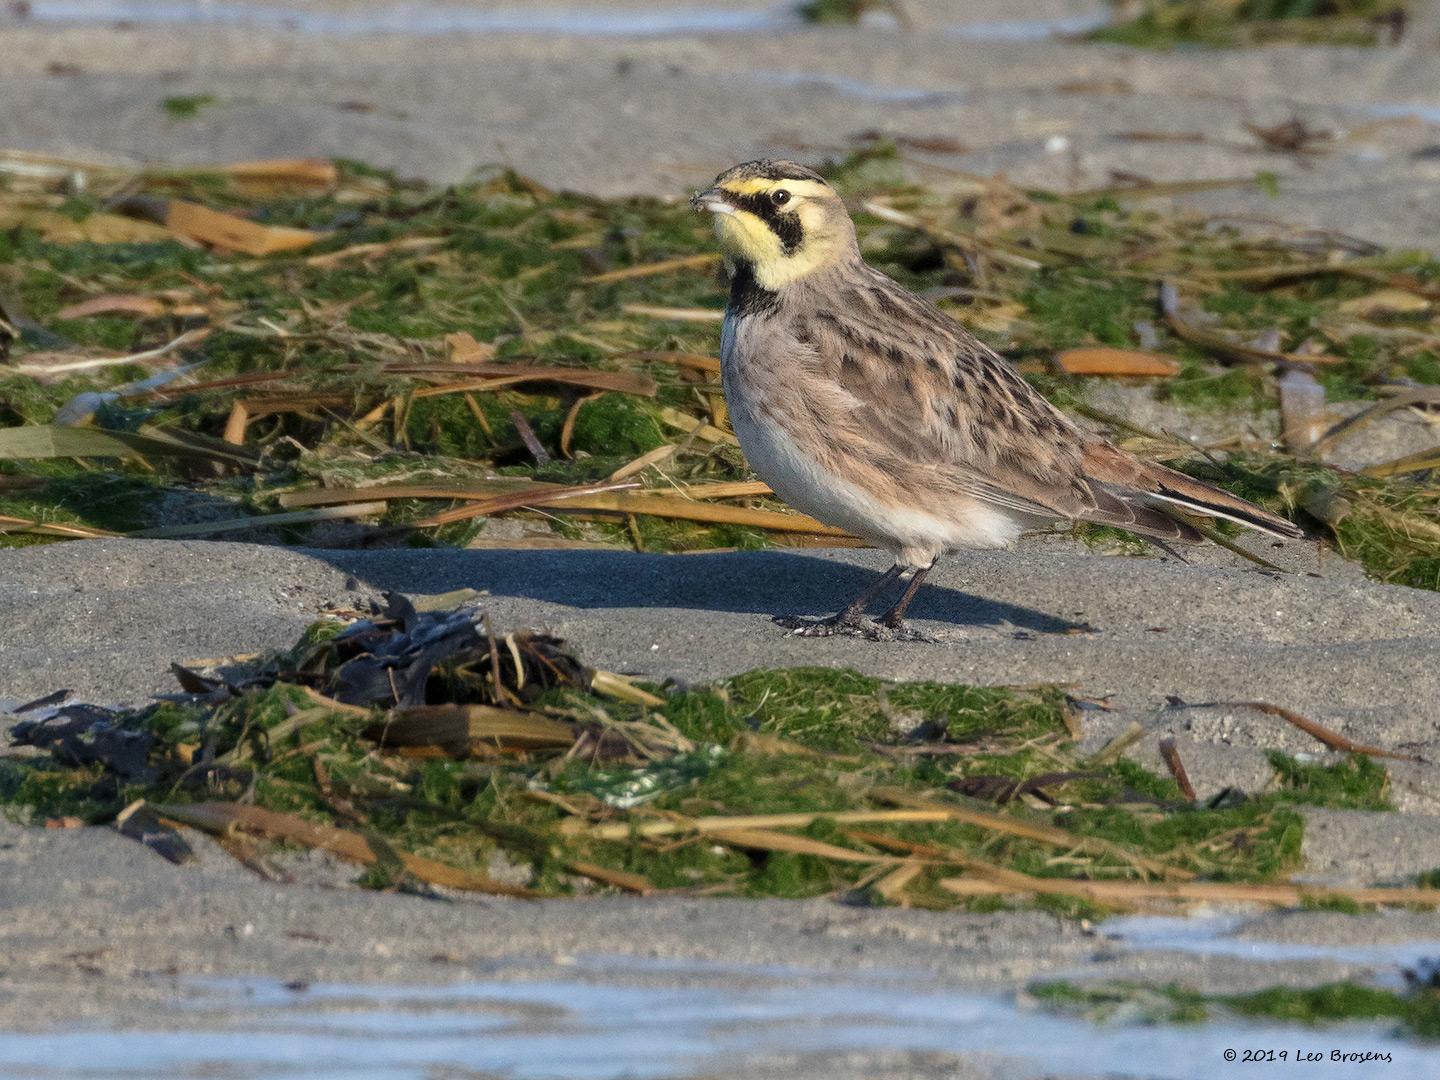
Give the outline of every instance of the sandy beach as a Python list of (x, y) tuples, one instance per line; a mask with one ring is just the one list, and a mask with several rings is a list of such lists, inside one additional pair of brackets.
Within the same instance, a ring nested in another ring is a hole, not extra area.
[[(1439, 232), (1440, 54), (1416, 49), (1277, 48), (1230, 52), (1151, 52), (1047, 39), (1047, 26), (1082, 27), (1103, 16), (1103, 6), (1082, 0), (1035, 0), (1022, 4), (909, 1), (905, 6), (918, 27), (908, 34), (878, 20), (861, 28), (807, 27), (767, 2), (726, 6), (734, 28), (708, 30), (701, 4), (672, 4), (647, 12), (648, 24), (626, 3), (543, 4), (523, 19), (507, 4), (431, 5), (428, 24), (390, 3), (203, 5), (186, 23), (165, 24), (160, 48), (154, 23), (62, 20), (0, 17), (0, 44), (11, 59), (0, 77), (0, 145), (111, 161), (193, 163), (291, 156), (347, 157), (438, 182), (456, 181), (481, 165), (506, 164), (548, 185), (610, 196), (640, 193), (678, 199), (730, 162), (766, 154), (814, 158), (843, 154), (862, 133), (929, 141), (927, 182), (943, 188), (952, 169), (1004, 175), (1018, 183), (1066, 191), (1108, 186), (1127, 176), (1158, 182), (1275, 176), (1278, 188), (1241, 187), (1188, 195), (1183, 201), (1205, 211), (1340, 230), (1378, 243), (1435, 248)], [(1324, 135), (1318, 154), (1272, 153), (1250, 130), (1296, 119)], [(166, 116), (164, 99), (211, 96), (216, 104), (185, 120)], [(562, 33), (557, 19), (584, 15), (586, 33)]]
[[(1331, 230), (1376, 243), (1440, 251), (1440, 50), (1290, 47), (1232, 52), (1146, 52), (1051, 38), (1046, 27), (1084, 28), (1104, 12), (1089, 0), (906, 0), (912, 31), (874, 18), (857, 29), (807, 26), (767, 3), (634, 5), (558, 0), (524, 7), (471, 2), (406, 17), (369, 0), (200, 6), (167, 24), (119, 4), (76, 11), (37, 1), (29, 17), (0, 5), (0, 145), (90, 161), (194, 163), (285, 157), (344, 157), (443, 183), (499, 162), (554, 188), (678, 200), (730, 162), (760, 155), (839, 157), (870, 134), (909, 142), (909, 165), (942, 191), (972, 171), (1066, 192), (1124, 181), (1253, 180), (1169, 200), (1212, 214)], [(1056, 534), (942, 563), (913, 612), (932, 644), (790, 638), (770, 621), (782, 611), (825, 612), (886, 561), (875, 551), (736, 552), (672, 556), (613, 551), (329, 550), (197, 541), (92, 540), (0, 552), (0, 698), (13, 703), (67, 688), (83, 701), (132, 705), (173, 687), (169, 665), (284, 649), (329, 606), (362, 607), (389, 590), (417, 596), (477, 588), (498, 627), (539, 627), (565, 638), (588, 664), (694, 684), (765, 666), (811, 665), (996, 686), (1057, 683), (1090, 702), (1081, 749), (1092, 750), (1139, 723), (1138, 761), (1158, 770), (1157, 737), (1173, 736), (1203, 799), (1230, 785), (1257, 791), (1271, 778), (1270, 750), (1333, 761), (1315, 739), (1253, 703), (1281, 703), (1352, 740), (1426, 759), (1389, 763), (1394, 811), (1306, 810), (1305, 880), (1341, 884), (1407, 884), (1440, 865), (1440, 594), (1378, 583), (1315, 542), (1244, 541), (1286, 573), (1266, 572), (1216, 547), (1179, 559), (1112, 555)], [(1440, 953), (1440, 916), (1430, 913), (1249, 912), (1221, 933), (1232, 949), (1144, 948), (1038, 911), (980, 914), (861, 909), (827, 901), (593, 898), (573, 902), (417, 897), (348, 888), (354, 869), (315, 855), (289, 859), (292, 883), (265, 882), (198, 835), (196, 864), (173, 866), (108, 828), (40, 830), (0, 821), (0, 1032), (41, 1039), (66, 1029), (210, 1030), (206, 980), (259, 978), (267, 985), (544, 983), (582, 956), (721, 967), (589, 973), (580, 982), (600, 987), (719, 988), (738, 997), (786, 964), (821, 982), (861, 972), (942, 994), (1017, 995), (1035, 977), (1114, 978), (1235, 990), (1399, 976), (1401, 953)], [(780, 1050), (763, 1047), (748, 1076), (909, 1077), (1098, 1076), (1101, 1067), (1052, 1070), (1019, 1052), (1015, 1052)], [(1316, 153), (1277, 153), (1252, 130), (1294, 119), (1325, 134)], [(0, 1033), (0, 1076), (39, 1076), (44, 1042), (7, 1044)], [(1376, 425), (1378, 458), (1434, 445), (1433, 430)], [(535, 1031), (566, 1033), (565, 1021), (543, 1010), (524, 1015)], [(214, 103), (178, 118), (162, 102), (204, 95)]]

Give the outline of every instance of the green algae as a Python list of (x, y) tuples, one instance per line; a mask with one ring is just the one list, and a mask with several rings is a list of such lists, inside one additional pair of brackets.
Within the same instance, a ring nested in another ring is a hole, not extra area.
[(1220, 999), (1227, 1008), (1241, 1015), (1319, 1026), (1350, 1021), (1395, 1020), (1401, 1033), (1424, 1039), (1440, 1039), (1440, 994), (1431, 989), (1404, 995), (1388, 990), (1352, 983), (1333, 983), (1311, 988), (1276, 987), (1250, 994), (1226, 996)]
[(1097, 343), (1114, 347), (1131, 347), (1134, 323), (1153, 314), (1154, 302), (1146, 282), (1110, 278), (1091, 269), (1064, 267), (1040, 272), (1022, 297), (1027, 313), (1041, 328), (1044, 339), (1051, 348), (1060, 349)]
[(1261, 1019), (1317, 1027), (1359, 1022), (1394, 1021), (1396, 1034), (1427, 1040), (1440, 1038), (1440, 993), (1423, 987), (1407, 994), (1357, 983), (1330, 983), (1307, 988), (1275, 987), (1247, 994), (1206, 994), (1177, 983), (1153, 984), (1124, 980), (1084, 983), (1056, 979), (1027, 986), (1027, 995), (1048, 1009), (1101, 1023), (1186, 1024), (1233, 1018)]
[(858, 22), (866, 10), (879, 6), (872, 0), (805, 0), (796, 9), (801, 18), (813, 23), (850, 25)]
[(574, 449), (593, 455), (618, 456), (628, 460), (660, 447), (668, 441), (655, 411), (640, 399), (615, 394), (603, 396), (580, 407), (574, 423), (572, 445)]
[(1332, 764), (1305, 762), (1279, 752), (1269, 754), (1270, 763), (1289, 798), (1296, 803), (1336, 808), (1378, 811), (1394, 809), (1389, 797), (1389, 780), (1387, 771), (1370, 757), (1359, 754), (1350, 755), (1343, 761)]
[(1031, 984), (1026, 990), (1027, 995), (1051, 1011), (1080, 1015), (1095, 1022), (1104, 1023), (1120, 1020), (1145, 1024), (1168, 1023), (1177, 1024), (1200, 1023), (1210, 1019), (1211, 998), (1175, 983), (1154, 985), (1124, 980), (1116, 980), (1099, 983), (1079, 983), (1058, 980)]
[[(152, 526), (166, 502), (168, 488), (148, 476), (98, 471), (55, 470), (49, 477), (30, 475), (40, 481), (39, 486), (21, 488), (8, 493), (0, 485), (0, 514), (52, 525), (78, 525), (118, 532), (137, 530)], [(38, 539), (21, 534), (0, 534), (0, 547), (21, 544)]]
[(202, 112), (218, 104), (218, 98), (210, 94), (196, 94), (192, 95), (179, 95), (168, 97), (162, 100), (161, 107), (170, 119), (175, 120), (193, 119)]
[[(667, 441), (681, 449), (636, 481), (667, 495), (678, 485), (747, 480), (751, 473), (735, 447), (707, 445), (658, 420), (662, 406), (696, 420), (716, 417), (717, 380), (650, 356), (716, 352), (716, 325), (634, 315), (631, 306), (719, 309), (727, 292), (718, 264), (591, 283), (595, 274), (714, 253), (711, 231), (686, 206), (649, 199), (601, 200), (550, 191), (497, 169), (445, 188), (407, 183), (355, 163), (341, 163), (339, 187), (326, 193), (258, 192), (212, 172), (159, 172), (145, 181), (151, 192), (197, 200), (271, 224), (325, 230), (322, 239), (303, 252), (253, 259), (169, 243), (60, 244), (27, 227), (0, 233), (0, 258), (11, 265), (15, 292), (32, 318), (77, 346), (128, 351), (152, 347), (205, 319), (114, 315), (58, 320), (64, 307), (99, 294), (174, 294), (224, 311), (210, 336), (186, 358), (203, 364), (194, 377), (206, 381), (284, 375), (274, 382), (123, 400), (107, 408), (106, 424), (132, 427), (141, 422), (219, 437), (239, 400), (327, 394), (315, 408), (268, 412), (250, 419), (245, 442), (264, 456), (254, 477), (211, 479), (166, 461), (120, 463), (113, 475), (185, 494), (235, 502), (235, 489), (285, 490), (302, 484), (506, 475), (566, 484), (593, 483)], [(963, 253), (927, 233), (859, 212), (859, 239), (872, 260), (911, 287), (965, 292), (942, 301), (1015, 361), (1060, 404), (1079, 400), (1085, 380), (1051, 372), (1055, 351), (1088, 344), (1133, 348), (1142, 325), (1159, 334), (1157, 349), (1180, 361), (1180, 374), (1156, 384), (1157, 395), (1187, 410), (1249, 417), (1277, 403), (1274, 376), (1261, 365), (1234, 365), (1169, 333), (1157, 309), (1159, 280), (1268, 265), (1290, 256), (1275, 246), (1194, 221), (1132, 208), (1117, 194), (1065, 197), (998, 186), (998, 197), (1014, 205), (1015, 225), (987, 226), (972, 206), (913, 185), (897, 147), (880, 142), (822, 167), (856, 201), (876, 197), (973, 244)], [(1440, 380), (1434, 351), (1386, 333), (1334, 332), (1339, 305), (1373, 290), (1375, 282), (1333, 273), (1261, 282), (1219, 281), (1190, 300), (1236, 341), (1277, 329), (1288, 347), (1325, 340), (1342, 362), (1316, 370), (1331, 397), (1377, 397), (1398, 379)], [(1429, 588), (1440, 584), (1440, 559), (1425, 534), (1405, 522), (1433, 511), (1435, 496), (1422, 474), (1366, 483), (1360, 511), (1329, 528), (1342, 550), (1383, 579)], [(444, 336), (467, 333), (509, 362), (625, 372), (654, 380), (655, 397), (609, 392), (590, 401), (584, 387), (537, 384), (427, 395), (443, 375), (398, 375), (386, 366), (446, 359)], [(579, 530), (572, 511), (556, 506), (530, 518), (533, 528), (664, 552), (773, 545), (777, 534), (754, 528), (592, 512)], [(120, 366), (43, 384), (26, 377), (0, 376), (0, 423), (45, 423), (74, 395), (144, 377), (146, 369)], [(49, 487), (5, 511), (38, 523), (66, 519), (128, 532), (136, 515), (91, 519)], [(430, 500), (395, 500), (375, 527), (388, 542), (447, 505)], [(1369, 270), (1429, 282), (1440, 277), (1425, 256), (1393, 254), (1364, 260)], [(467, 543), (476, 525), (416, 530), (407, 543)], [(550, 460), (536, 461), (514, 425), (517, 412), (535, 432)], [(0, 543), (53, 542), (54, 536), (7, 532)], [(67, 212), (77, 217), (102, 212), (95, 200), (77, 199)], [(373, 254), (323, 261), (358, 245), (382, 245)], [(1011, 306), (999, 329), (983, 318), (997, 304)], [(1117, 536), (1081, 529), (1087, 539), (1115, 548)], [(778, 511), (779, 501), (755, 496), (747, 505)], [(299, 525), (282, 538), (304, 543), (312, 532)], [(1270, 492), (1270, 504), (1293, 513), (1297, 504)], [(1297, 464), (1277, 456), (1263, 467), (1289, 470)], [(992, 247), (1016, 258), (998, 262), (985, 255)], [(260, 497), (242, 509), (279, 509)], [(78, 474), (85, 466), (57, 461), (55, 468)], [(1126, 540), (1118, 550), (1140, 554), (1144, 546)], [(366, 470), (342, 458), (364, 452)], [(1363, 512), (1375, 505), (1401, 516)]]
[(1216, 4), (1210, 0), (1146, 0), (1141, 4), (1122, 7), (1129, 19), (1091, 31), (1090, 40), (1147, 48), (1168, 49), (1184, 46), (1225, 48), (1273, 44), (1318, 44), (1336, 46), (1372, 46), (1394, 38), (1393, 21), (1406, 5), (1382, 0), (1245, 0), (1239, 3)]
[[(4, 763), (0, 801), (11, 813), (33, 820), (70, 815), (101, 824), (137, 797), (162, 802), (250, 797), (262, 807), (344, 826), (358, 814), (387, 845), (478, 870), (497, 856), (527, 868), (535, 887), (555, 895), (570, 895), (578, 880), (564, 868), (578, 860), (642, 875), (656, 888), (749, 896), (806, 897), (852, 893), (863, 903), (889, 902), (871, 890), (875, 832), (908, 844), (937, 845), (1038, 877), (1126, 878), (1142, 855), (1214, 881), (1269, 881), (1300, 866), (1301, 805), (1376, 806), (1384, 771), (1361, 761), (1324, 769), (1283, 762), (1286, 780), (1269, 792), (1215, 806), (1187, 803), (1173, 782), (1125, 759), (1099, 766), (1077, 757), (1066, 715), (1073, 706), (1058, 689), (1010, 690), (921, 681), (893, 682), (842, 669), (799, 668), (755, 671), (704, 686), (663, 688), (657, 706), (633, 704), (574, 688), (547, 690), (529, 704), (541, 712), (614, 730), (660, 732), (678, 750), (634, 762), (548, 753), (415, 758), (377, 750), (365, 734), (376, 718), (331, 709), (284, 682), (209, 705), (163, 703), (122, 719), (152, 734), (155, 784), (122, 783), (96, 766), (77, 767), (50, 753)], [(817, 815), (788, 834), (861, 853), (859, 861), (695, 839), (594, 838), (567, 828), (566, 799), (612, 822), (790, 813)], [(886, 790), (974, 809), (988, 804), (955, 792), (996, 790), (1030, 780), (1047, 798), (991, 802), (989, 812), (1067, 830), (1084, 857), (1056, 861), (1054, 849), (1033, 839), (960, 820), (891, 823), (852, 830), (826, 815), (887, 808)], [(937, 885), (959, 868), (938, 865), (907, 887), (908, 903), (987, 910), (1028, 903), (1067, 917), (1094, 917), (1101, 906), (1065, 897), (958, 900)], [(309, 629), (278, 670), (324, 654), (344, 623), (326, 619)], [(376, 887), (394, 883), (393, 876), (375, 870), (362, 881)], [(552, 793), (558, 801), (534, 799), (536, 789)], [(214, 765), (196, 769), (196, 754)]]
[[(1440, 535), (1431, 524), (1440, 505), (1440, 492), (1424, 482), (1399, 478), (1384, 480), (1307, 463), (1246, 455), (1233, 455), (1226, 459), (1177, 462), (1175, 466), (1200, 480), (1213, 483), (1282, 515), (1293, 515), (1306, 524), (1328, 532), (1343, 556), (1361, 564), (1372, 578), (1384, 582), (1431, 590), (1440, 589)], [(1323, 512), (1324, 519), (1314, 517), (1306, 509)]]

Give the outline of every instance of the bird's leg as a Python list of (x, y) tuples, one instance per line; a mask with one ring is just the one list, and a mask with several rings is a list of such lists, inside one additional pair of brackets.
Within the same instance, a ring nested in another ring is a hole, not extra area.
[(800, 636), (831, 636), (839, 634), (865, 634), (870, 628), (865, 619), (865, 610), (884, 590), (900, 578), (905, 568), (897, 563), (874, 580), (865, 590), (838, 613), (828, 618), (816, 620), (792, 616), (776, 617), (775, 622)]
[(898, 640), (930, 640), (922, 634), (908, 627), (904, 620), (904, 614), (918, 592), (925, 578), (938, 561), (938, 557), (928, 565), (915, 571), (902, 595), (895, 604), (877, 620), (878, 625), (890, 631)]

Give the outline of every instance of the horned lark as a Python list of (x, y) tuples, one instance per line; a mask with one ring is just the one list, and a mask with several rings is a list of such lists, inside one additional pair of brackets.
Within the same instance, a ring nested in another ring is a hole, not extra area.
[[(1230, 494), (1129, 454), (1080, 429), (1025, 382), (1013, 367), (939, 309), (862, 261), (852, 222), (840, 197), (819, 174), (793, 162), (765, 160), (736, 165), (691, 200), (697, 210), (712, 213), (730, 276), (731, 293), (722, 332), (722, 379), (731, 420), (747, 458), (759, 477), (794, 508), (892, 551), (896, 564), (835, 616), (824, 620), (777, 619), (798, 634), (913, 638), (903, 615), (939, 556), (954, 549), (1008, 547), (1026, 527), (1062, 519), (1101, 523), (1160, 540), (1199, 542), (1201, 534), (1163, 508), (1168, 505), (1288, 538), (1303, 535), (1294, 525)], [(888, 586), (909, 577), (896, 603), (874, 623), (864, 613)]]

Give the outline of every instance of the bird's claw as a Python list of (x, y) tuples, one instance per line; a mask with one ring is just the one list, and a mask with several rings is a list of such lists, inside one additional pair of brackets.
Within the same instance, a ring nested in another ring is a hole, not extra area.
[(806, 637), (863, 636), (867, 627), (873, 625), (870, 621), (862, 616), (853, 616), (843, 613), (826, 618), (809, 618), (798, 616), (778, 616), (773, 620), (777, 625), (790, 631), (792, 635)]
[(869, 619), (862, 616), (847, 616), (843, 614), (820, 619), (791, 616), (776, 617), (774, 621), (779, 626), (788, 630), (793, 636), (810, 637), (828, 637), (845, 636), (880, 642), (931, 642), (935, 640), (902, 622), (893, 624)]
[(886, 636), (875, 640), (934, 643), (938, 640), (914, 628), (902, 620), (888, 621), (883, 618), (875, 623), (876, 627), (883, 631)]

